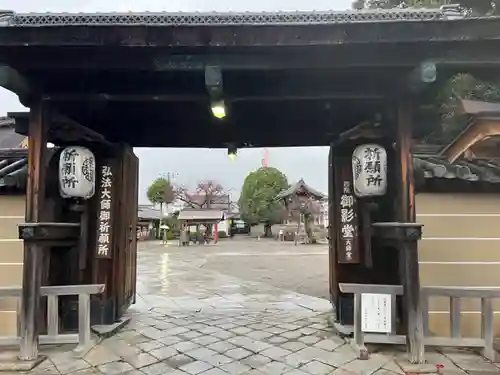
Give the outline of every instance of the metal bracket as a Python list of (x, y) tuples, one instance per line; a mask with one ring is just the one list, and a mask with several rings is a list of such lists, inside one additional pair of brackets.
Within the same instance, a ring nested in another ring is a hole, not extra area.
[(419, 223), (390, 222), (381, 222), (372, 224), (373, 232), (373, 236), (378, 238), (392, 240), (398, 240), (411, 242), (420, 240), (422, 236), (422, 229), (423, 225)]
[(40, 223), (23, 223), (18, 225), (19, 235), (19, 239), (26, 241), (36, 242), (45, 241), (77, 241), (80, 235), (80, 223), (67, 223), (44, 222)]

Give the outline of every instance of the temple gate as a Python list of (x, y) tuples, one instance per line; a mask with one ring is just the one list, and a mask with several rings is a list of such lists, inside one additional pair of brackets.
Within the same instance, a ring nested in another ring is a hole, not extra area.
[[(78, 255), (79, 276), (73, 283), (93, 282), (107, 285), (103, 296), (94, 298), (95, 312), (105, 322), (117, 319), (134, 299), (137, 193), (137, 160), (129, 147), (199, 147), (226, 148), (329, 145), (330, 267), (330, 288), (340, 327), (359, 317), (361, 292), (352, 291), (352, 283), (391, 291), (398, 300), (398, 335), (393, 342), (407, 342), (411, 362), (424, 363), (424, 327), (420, 294), (417, 245), (422, 229), (415, 222), (415, 200), (411, 153), (411, 131), (415, 113), (434, 84), (462, 70), (496, 75), (500, 53), (498, 42), (499, 18), (470, 18), (448, 7), (441, 9), (371, 11), (220, 14), (18, 14), (4, 11), (0, 20), (0, 85), (18, 94), (21, 101), (30, 108), (30, 117), (16, 131), (29, 136), (28, 177), (26, 224), (21, 227), (21, 238), (25, 239), (21, 344), (21, 358), (34, 361), (37, 357), (41, 264), (50, 245), (43, 236), (49, 234), (52, 241), (70, 240)], [(83, 146), (95, 153), (98, 189), (107, 188), (105, 199), (101, 190), (84, 204), (73, 205), (73, 212), (55, 226), (44, 216), (48, 186), (46, 142), (62, 146)], [(376, 145), (375, 159), (359, 157), (371, 143)], [(354, 337), (361, 344), (361, 329), (355, 320)], [(356, 154), (362, 169), (352, 164)], [(387, 174), (374, 175), (386, 167)], [(362, 175), (366, 185), (356, 182)]]

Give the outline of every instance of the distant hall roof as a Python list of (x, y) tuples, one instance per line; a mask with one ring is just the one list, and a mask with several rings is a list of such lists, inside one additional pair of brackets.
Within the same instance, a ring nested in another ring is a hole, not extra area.
[(315, 198), (319, 200), (326, 198), (326, 195), (308, 186), (302, 178), (299, 181), (288, 188), (280, 192), (274, 199), (279, 200), (285, 199), (301, 191), (305, 191), (309, 193)]

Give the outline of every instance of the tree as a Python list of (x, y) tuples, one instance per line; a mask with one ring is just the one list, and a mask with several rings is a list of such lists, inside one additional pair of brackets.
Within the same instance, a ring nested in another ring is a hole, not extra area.
[(193, 192), (189, 192), (189, 189), (183, 186), (179, 186), (175, 188), (175, 194), (176, 198), (185, 203), (192, 208), (221, 208), (229, 211), (231, 207), (230, 195), (221, 184), (213, 180), (199, 181)]
[(265, 232), (263, 236), (272, 236), (271, 225), (280, 223), (284, 216), (285, 210), (282, 202), (279, 202), (274, 199), (281, 191), (289, 187), (286, 176), (276, 168), (269, 167), (261, 168), (252, 172), (245, 178), (239, 200), (239, 207), (242, 218), (251, 225), (255, 225), (259, 223), (264, 223)]
[(171, 203), (175, 200), (174, 191), (172, 186), (169, 180), (163, 177), (159, 177), (151, 183), (147, 190), (147, 195), (148, 199), (151, 203), (160, 205), (160, 210), (163, 216), (163, 204), (167, 204)]
[[(231, 205), (230, 194), (226, 191), (222, 185), (214, 180), (205, 180), (199, 182), (193, 192), (190, 192), (189, 189), (183, 186), (177, 186), (175, 189), (175, 195), (177, 199), (183, 202), (191, 208), (204, 209), (217, 209), (225, 211), (230, 211), (232, 206)], [(213, 233), (213, 225), (207, 225), (207, 233)]]

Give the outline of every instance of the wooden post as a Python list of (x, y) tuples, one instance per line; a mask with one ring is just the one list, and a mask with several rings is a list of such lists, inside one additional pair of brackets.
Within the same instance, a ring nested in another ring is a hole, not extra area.
[[(33, 361), (38, 358), (38, 333), (37, 321), (40, 303), (40, 294), (43, 251), (43, 247), (35, 242), (25, 241), (24, 246), (23, 280), (22, 285), (22, 297), (20, 323), (21, 328), (20, 333), (21, 337), (20, 346), (20, 360)], [(46, 163), (47, 151), (46, 153), (47, 133), (49, 124), (45, 115), (46, 111), (43, 101), (39, 100), (30, 107), (29, 137), (28, 142), (28, 179), (27, 183), (25, 220), (29, 223), (41, 222), (44, 208)]]
[(329, 221), (327, 231), (328, 229), (329, 253), (329, 282), (330, 300), (333, 305), (337, 306), (336, 311), (336, 321), (339, 321), (338, 306), (339, 289), (338, 285), (337, 262), (336, 232), (335, 231), (336, 227), (333, 225), (336, 212), (334, 205), (336, 201), (335, 196), (335, 177), (334, 164), (335, 152), (334, 150), (335, 146), (332, 142), (330, 146), (328, 164), (328, 213)]
[[(425, 355), (422, 312), (420, 302), (420, 287), (418, 253), (418, 241), (403, 240), (401, 244), (401, 255), (400, 266), (404, 289), (404, 304), (406, 312), (408, 354), (410, 362), (416, 364), (425, 364)], [(415, 223), (416, 219), (413, 167), (413, 160), (411, 151), (412, 117), (412, 104), (410, 100), (405, 100), (399, 103), (397, 121), (397, 156), (399, 168), (398, 220), (402, 223)]]

